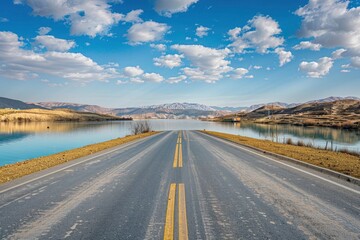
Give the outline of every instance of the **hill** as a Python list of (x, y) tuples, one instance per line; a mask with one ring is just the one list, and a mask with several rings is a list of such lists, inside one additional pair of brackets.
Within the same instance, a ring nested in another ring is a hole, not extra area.
[(343, 128), (360, 129), (360, 100), (343, 99), (341, 100), (337, 100), (330, 102), (324, 101), (305, 103), (292, 108), (287, 108), (275, 107), (277, 108), (266, 107), (257, 109), (249, 113), (242, 115), (243, 120), (251, 120), (260, 123), (283, 124), (287, 124), (311, 126), (321, 126)]
[(45, 109), (44, 107), (33, 104), (26, 103), (21, 101), (7, 98), (1, 97), (0, 98), (0, 109), (4, 108), (21, 109), (31, 109), (36, 108)]
[(99, 121), (118, 120), (122, 120), (121, 118), (108, 115), (104, 115), (93, 113), (76, 112), (76, 111), (65, 109), (52, 110), (40, 109), (27, 109), (23, 110), (5, 109), (0, 109), (0, 122), (42, 122), (65, 121)]

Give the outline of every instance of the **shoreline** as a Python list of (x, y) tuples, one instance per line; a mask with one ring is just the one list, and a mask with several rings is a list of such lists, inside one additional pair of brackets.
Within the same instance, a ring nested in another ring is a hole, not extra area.
[(144, 133), (136, 135), (131, 135), (102, 142), (85, 146), (49, 155), (31, 159), (3, 166), (0, 166), (0, 184), (34, 173), (43, 170), (77, 159), (83, 157), (88, 156), (92, 154), (136, 140), (154, 135), (160, 132), (151, 131), (153, 132)]
[(334, 171), (356, 178), (360, 178), (360, 156), (356, 156), (351, 154), (326, 150), (303, 146), (299, 146), (279, 143), (277, 143), (267, 140), (263, 140), (247, 137), (230, 134), (211, 131), (199, 131), (206, 134), (207, 134), (237, 143), (244, 146), (253, 147), (266, 151), (277, 154), (294, 159), (320, 167), (328, 169)]

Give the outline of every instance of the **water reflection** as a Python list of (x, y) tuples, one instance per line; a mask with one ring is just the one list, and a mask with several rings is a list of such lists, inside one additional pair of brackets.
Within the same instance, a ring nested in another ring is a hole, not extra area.
[[(65, 122), (47, 123), (43, 122), (35, 123), (0, 123), (0, 166), (6, 164), (20, 161), (32, 158), (51, 154), (62, 151), (127, 135), (131, 133), (131, 127), (134, 122), (123, 121), (125, 122)], [(262, 139), (267, 139), (279, 142), (285, 142), (286, 139), (291, 138), (295, 141), (300, 140), (314, 145), (323, 147), (328, 144), (337, 149), (342, 148), (360, 152), (360, 132), (344, 130), (319, 127), (306, 127), (286, 125), (272, 125), (248, 123), (225, 123), (205, 122), (193, 120), (150, 120), (149, 122), (153, 130), (165, 131), (168, 130), (201, 130), (203, 129), (228, 133)]]

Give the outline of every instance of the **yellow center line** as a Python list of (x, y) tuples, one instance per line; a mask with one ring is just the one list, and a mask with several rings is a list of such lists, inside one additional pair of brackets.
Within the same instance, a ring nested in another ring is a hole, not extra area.
[(183, 167), (182, 149), (182, 133), (183, 132), (179, 131), (176, 146), (174, 156), (173, 164), (173, 168), (182, 167)]
[(164, 240), (173, 240), (174, 238), (174, 219), (175, 203), (176, 185), (177, 184), (173, 183), (170, 185), (170, 189), (168, 199), (166, 214), (165, 222), (164, 235)]
[(178, 217), (179, 223), (178, 221), (179, 226), (178, 230), (179, 236), (179, 240), (188, 240), (188, 230), (187, 221), (186, 208), (186, 204), (185, 187), (183, 183), (180, 183), (178, 187)]
[(175, 152), (174, 156), (173, 167), (174, 168), (178, 167), (178, 158), (179, 146), (180, 145), (176, 144)]
[(182, 145), (180, 141), (179, 148), (179, 152), (178, 165), (179, 169), (181, 167), (183, 167), (183, 163), (182, 152)]

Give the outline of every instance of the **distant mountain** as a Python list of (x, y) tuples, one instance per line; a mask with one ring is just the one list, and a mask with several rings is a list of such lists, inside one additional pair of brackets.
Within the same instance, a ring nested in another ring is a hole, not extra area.
[(327, 98), (316, 100), (314, 100), (306, 102), (307, 103), (323, 103), (332, 102), (340, 100), (360, 100), (360, 98), (356, 97), (349, 96), (347, 97), (336, 97), (332, 96)]
[(247, 107), (223, 107), (211, 106), (211, 108), (212, 108), (219, 111), (237, 112), (240, 111), (247, 109)]
[(276, 107), (287, 108), (292, 107), (297, 105), (299, 104), (291, 104), (280, 102), (274, 102), (270, 103), (260, 104), (255, 105), (251, 105), (251, 106), (246, 108), (241, 111), (246, 112), (251, 112), (257, 109), (259, 109), (265, 106), (272, 106)]
[(217, 110), (213, 108), (205, 105), (193, 103), (188, 103), (184, 102), (186, 103), (173, 103), (167, 104), (155, 105), (144, 107), (141, 108), (148, 109), (160, 109), (177, 110), (190, 110), (209, 111), (215, 111)]
[(5, 108), (22, 109), (31, 109), (38, 108), (43, 109), (45, 108), (34, 104), (32, 104), (26, 103), (21, 101), (7, 98), (1, 97), (0, 98), (0, 108)]
[(34, 103), (38, 106), (40, 106), (49, 109), (70, 109), (75, 111), (84, 112), (89, 112), (101, 114), (113, 114), (113, 109), (109, 108), (106, 108), (95, 105), (90, 105), (73, 103), (57, 102), (41, 102), (37, 103)]
[(182, 118), (180, 119), (205, 117), (220, 116), (226, 113), (224, 111), (219, 111), (211, 107), (205, 105), (193, 103), (174, 103), (157, 105), (145, 106), (141, 107), (119, 108), (106, 108), (95, 105), (78, 104), (74, 103), (54, 102), (41, 102), (36, 104), (40, 106), (51, 109), (71, 109), (77, 111), (88, 112), (92, 112), (102, 114), (109, 114), (119, 116), (129, 116), (135, 118), (150, 118), (171, 119), (175, 119)]
[(277, 102), (258, 104), (247, 107), (225, 107), (209, 106), (201, 104), (191, 103), (171, 103), (138, 107), (118, 108), (107, 108), (95, 105), (60, 102), (53, 102), (25, 103), (21, 101), (4, 98), (0, 98), (0, 108), (6, 108), (27, 109), (34, 108), (57, 109), (69, 109), (82, 112), (90, 112), (94, 113), (137, 118), (149, 118), (172, 119), (203, 118), (220, 117), (226, 115), (230, 115), (234, 113), (240, 113), (244, 114), (253, 113), (249, 115), (255, 118), (268, 115), (270, 111), (281, 111), (285, 114), (291, 114), (292, 109), (308, 104), (312, 106), (321, 103), (330, 103), (345, 100), (350, 100), (359, 101), (360, 98), (354, 97), (330, 97), (322, 99), (307, 102), (303, 104), (294, 103), (290, 104), (281, 102)]

